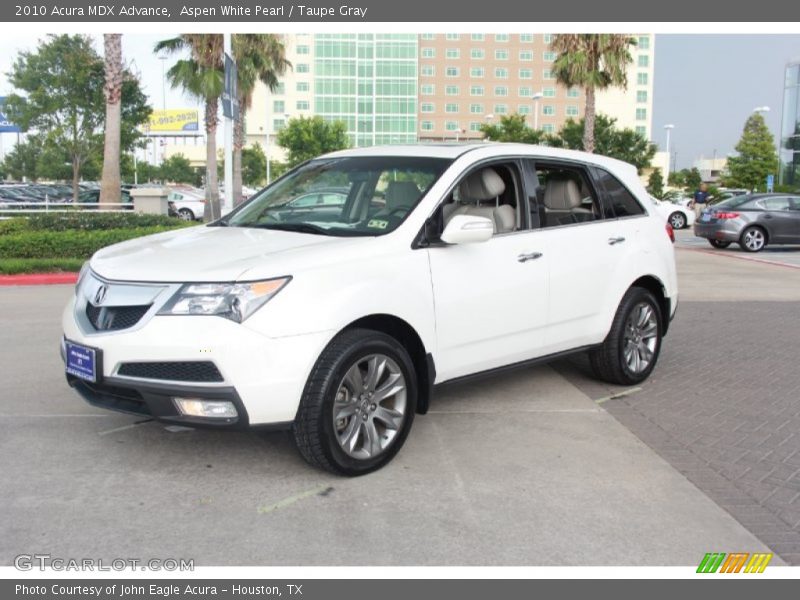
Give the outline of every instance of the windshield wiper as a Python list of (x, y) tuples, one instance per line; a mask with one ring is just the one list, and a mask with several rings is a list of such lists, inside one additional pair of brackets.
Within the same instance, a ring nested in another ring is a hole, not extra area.
[(243, 225), (254, 227), (273, 230), (278, 230), (294, 232), (305, 233), (320, 235), (331, 235), (325, 228), (315, 225), (307, 223), (265, 223), (266, 224)]

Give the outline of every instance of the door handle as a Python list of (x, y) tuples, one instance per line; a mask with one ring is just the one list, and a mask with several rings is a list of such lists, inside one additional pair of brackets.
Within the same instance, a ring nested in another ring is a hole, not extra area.
[(522, 263), (526, 262), (530, 260), (535, 260), (541, 257), (543, 253), (537, 252), (533, 252), (529, 253), (525, 253), (521, 254), (517, 257), (518, 262)]
[(608, 244), (610, 245), (614, 245), (616, 244), (625, 242), (625, 237), (619, 236), (617, 237), (613, 237), (608, 239)]
[(766, 219), (772, 219), (773, 217), (773, 215), (769, 214), (765, 214), (764, 217)]

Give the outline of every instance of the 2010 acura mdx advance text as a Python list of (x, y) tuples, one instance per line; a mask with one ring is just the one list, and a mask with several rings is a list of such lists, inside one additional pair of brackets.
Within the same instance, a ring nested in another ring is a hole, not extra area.
[[(303, 456), (313, 465), (346, 475), (369, 473), (390, 461), (405, 441), (416, 413), (426, 413), (435, 384), (571, 352), (588, 351), (597, 377), (620, 384), (638, 384), (652, 372), (678, 299), (671, 228), (655, 210), (633, 166), (601, 156), (526, 145), (485, 143), (472, 145), (428, 145), (377, 147), (331, 153), (300, 165), (218, 222), (119, 243), (97, 252), (82, 270), (73, 298), (64, 311), (62, 350), (69, 384), (93, 405), (191, 426), (288, 428)], [(346, 196), (343, 202), (299, 206), (293, 200), (314, 190), (335, 188)]]

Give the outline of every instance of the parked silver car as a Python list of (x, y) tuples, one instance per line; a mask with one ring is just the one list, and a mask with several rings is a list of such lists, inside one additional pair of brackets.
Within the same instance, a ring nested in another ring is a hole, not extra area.
[(800, 244), (800, 195), (778, 194), (753, 194), (736, 196), (705, 209), (694, 225), (695, 236), (706, 238), (714, 248), (726, 248), (732, 243), (738, 243), (742, 249), (748, 252), (759, 252), (769, 244)]

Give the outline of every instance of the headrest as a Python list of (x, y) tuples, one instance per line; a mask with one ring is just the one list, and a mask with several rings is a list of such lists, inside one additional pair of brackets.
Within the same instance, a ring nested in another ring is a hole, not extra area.
[(483, 168), (465, 178), (459, 185), (459, 198), (460, 202), (479, 201), (493, 199), (501, 195), (505, 190), (505, 185), (503, 179), (491, 168)]
[(545, 189), (543, 202), (546, 208), (552, 210), (571, 210), (579, 206), (582, 200), (578, 184), (573, 179), (567, 178), (553, 178), (548, 180)]
[(412, 208), (420, 198), (421, 192), (415, 183), (411, 181), (390, 181), (385, 192), (386, 208), (389, 210), (394, 210), (402, 208)]

